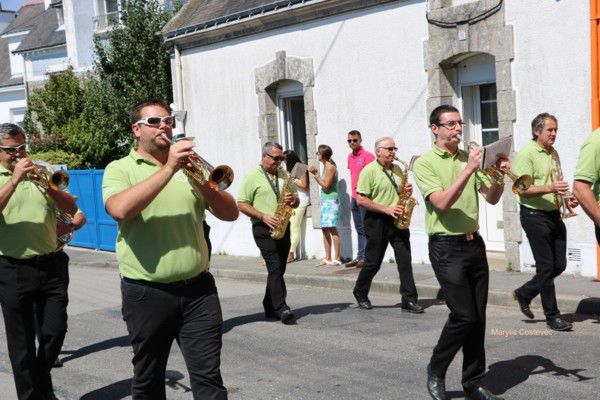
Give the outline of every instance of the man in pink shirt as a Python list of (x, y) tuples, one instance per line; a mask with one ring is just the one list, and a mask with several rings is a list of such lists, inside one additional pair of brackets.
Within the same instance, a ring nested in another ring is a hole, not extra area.
[(361, 144), (362, 142), (361, 134), (358, 130), (353, 130), (348, 133), (347, 138), (348, 144), (352, 151), (348, 156), (347, 162), (348, 168), (351, 173), (351, 180), (352, 194), (351, 207), (355, 228), (358, 234), (358, 251), (356, 259), (346, 264), (346, 267), (353, 267), (360, 268), (364, 265), (366, 238), (363, 227), (363, 223), (366, 211), (363, 207), (359, 207), (356, 200), (357, 195), (356, 191), (360, 173), (366, 165), (375, 160), (375, 156), (363, 148)]

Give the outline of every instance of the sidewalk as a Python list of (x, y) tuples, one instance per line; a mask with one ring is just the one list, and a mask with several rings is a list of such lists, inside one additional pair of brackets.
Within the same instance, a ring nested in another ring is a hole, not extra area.
[[(285, 277), (287, 283), (291, 284), (347, 290), (349, 298), (353, 298), (351, 292), (357, 277), (358, 270), (354, 268), (334, 267), (315, 267), (317, 260), (303, 260), (288, 264)], [(561, 276), (555, 282), (558, 303), (562, 313), (577, 313), (600, 315), (600, 283), (588, 278), (569, 276)], [(211, 272), (217, 277), (265, 282), (267, 274), (261, 258), (232, 256), (212, 255)], [(512, 297), (512, 290), (531, 278), (531, 274), (515, 272), (490, 271), (490, 286), (488, 303), (491, 305), (517, 307)], [(117, 268), (117, 264), (113, 253), (74, 248), (66, 248), (73, 265), (109, 268)], [(429, 264), (413, 264), (413, 272), (420, 299), (438, 299), (439, 285)], [(400, 303), (398, 274), (395, 264), (385, 263), (373, 281), (372, 293), (396, 293)], [(543, 318), (539, 296), (531, 304), (537, 318)]]

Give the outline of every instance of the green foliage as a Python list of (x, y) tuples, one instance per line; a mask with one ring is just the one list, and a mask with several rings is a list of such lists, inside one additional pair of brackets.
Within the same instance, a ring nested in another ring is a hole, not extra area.
[(76, 169), (80, 167), (82, 163), (82, 161), (80, 157), (73, 154), (70, 154), (62, 150), (52, 150), (48, 151), (42, 152), (37, 153), (29, 154), (29, 158), (34, 161), (46, 161), (54, 165), (66, 165), (68, 169)]
[(35, 89), (30, 93), (24, 124), (32, 152), (42, 152), (62, 150), (79, 158), (79, 163), (86, 168), (103, 168), (110, 162), (127, 154), (132, 146), (133, 138), (129, 121), (129, 110), (142, 101), (149, 99), (157, 99), (169, 104), (172, 98), (170, 55), (163, 47), (158, 33), (173, 14), (163, 9), (158, 0), (128, 0), (121, 16), (121, 24), (113, 27), (102, 37), (95, 37), (96, 64), (94, 73), (78, 76), (70, 69), (62, 73), (50, 75), (49, 79), (43, 87)]

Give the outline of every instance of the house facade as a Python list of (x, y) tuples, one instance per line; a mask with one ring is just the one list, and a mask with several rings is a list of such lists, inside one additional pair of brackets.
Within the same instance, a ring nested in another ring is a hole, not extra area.
[[(222, 1), (191, 0), (163, 29), (164, 42), (173, 53), (173, 78), (176, 103), (188, 112), (186, 131), (197, 138), (199, 153), (214, 164), (229, 164), (237, 174), (231, 192), (236, 195), (242, 178), (259, 163), (261, 144), (271, 139), (297, 151), (308, 163), (316, 165), (315, 151), (319, 144), (331, 145), (339, 170), (342, 217), (339, 225), (344, 258), (356, 253), (356, 239), (350, 219), (350, 177), (345, 160), (349, 151), (345, 134), (352, 129), (361, 130), (365, 147), (372, 152), (376, 138), (392, 135), (399, 147), (399, 159), (407, 160), (432, 148), (432, 136), (427, 126), (429, 112), (439, 104), (453, 104), (460, 109), (466, 122), (464, 139), (486, 144), (510, 135), (516, 152), (531, 140), (530, 121), (542, 111), (557, 115), (560, 130), (557, 146), (566, 176), (571, 181), (581, 144), (592, 130), (592, 71), (590, 18), (592, 11), (588, 2), (533, 2), (518, 0), (313, 0), (279, 1), (270, 0)], [(505, 255), (507, 266), (514, 270), (530, 269), (534, 261), (519, 221), (516, 199), (508, 190), (500, 205), (480, 205), (480, 230), (489, 250)], [(568, 219), (568, 272), (594, 277), (597, 272), (593, 225), (581, 210), (579, 217)], [(233, 224), (210, 219), (214, 250), (236, 255), (259, 255), (251, 236), (250, 219), (242, 217)], [(423, 200), (417, 192), (420, 205), (415, 210), (411, 227), (413, 262), (428, 262)], [(307, 256), (321, 257), (323, 252), (317, 218), (310, 217), (303, 247)], [(318, 216), (318, 190), (313, 184), (311, 215)]]

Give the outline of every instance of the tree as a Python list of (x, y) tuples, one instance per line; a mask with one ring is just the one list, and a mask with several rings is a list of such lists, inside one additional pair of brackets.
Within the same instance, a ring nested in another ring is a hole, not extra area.
[(104, 38), (95, 37), (96, 65), (93, 73), (79, 76), (71, 69), (63, 73), (51, 75), (44, 87), (33, 90), (29, 97), (25, 125), (32, 151), (41, 152), (63, 150), (80, 158), (84, 167), (103, 168), (111, 161), (122, 157), (128, 153), (133, 143), (128, 111), (143, 100), (157, 99), (169, 104), (172, 98), (170, 55), (164, 48), (158, 33), (173, 13), (163, 8), (158, 0), (128, 0), (121, 16), (121, 23), (113, 27)]

